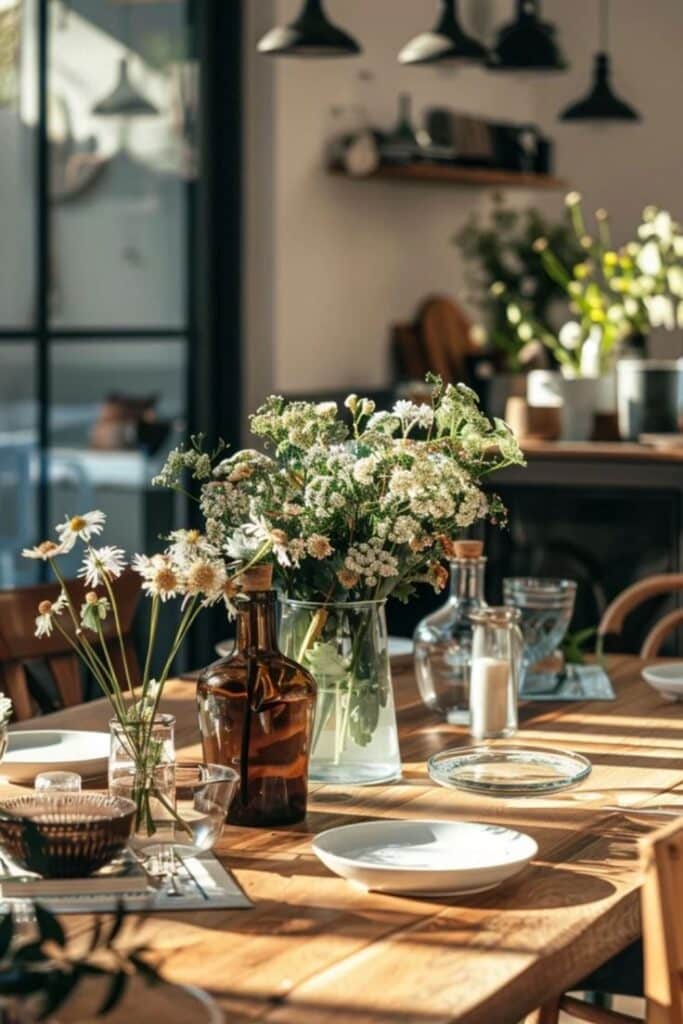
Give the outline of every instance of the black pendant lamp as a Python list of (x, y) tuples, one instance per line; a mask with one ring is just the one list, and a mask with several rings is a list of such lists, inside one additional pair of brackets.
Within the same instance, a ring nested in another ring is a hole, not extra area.
[(302, 10), (297, 19), (287, 26), (276, 26), (264, 35), (259, 42), (257, 49), (261, 53), (273, 56), (317, 57), (342, 57), (360, 54), (362, 50), (357, 41), (347, 33), (329, 21), (323, 9), (323, 0), (305, 0)]
[(568, 66), (556, 41), (556, 30), (552, 24), (542, 21), (540, 15), (540, 0), (518, 0), (515, 20), (501, 27), (487, 65), (490, 70), (513, 71), (564, 71)]
[(602, 0), (600, 15), (600, 51), (595, 55), (593, 84), (585, 98), (565, 108), (560, 115), (561, 121), (604, 120), (639, 121), (641, 116), (631, 105), (617, 97), (612, 89), (610, 71), (610, 60), (608, 52), (608, 7), (607, 0)]
[(408, 65), (431, 64), (452, 61), (471, 61), (483, 63), (487, 57), (486, 48), (476, 39), (470, 36), (462, 29), (457, 16), (456, 0), (440, 0), (441, 12), (433, 30), (420, 34), (409, 41), (399, 53), (398, 59), (401, 64)]
[(122, 58), (119, 63), (119, 77), (114, 89), (99, 101), (92, 109), (93, 114), (101, 116), (119, 116), (123, 117), (142, 116), (153, 116), (159, 113), (158, 109), (141, 94), (130, 81), (128, 70), (128, 58)]

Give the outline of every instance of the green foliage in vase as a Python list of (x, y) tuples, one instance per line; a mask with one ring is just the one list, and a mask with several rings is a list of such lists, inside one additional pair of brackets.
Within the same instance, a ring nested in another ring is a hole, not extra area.
[(520, 303), (529, 315), (547, 329), (551, 329), (553, 305), (564, 296), (564, 289), (548, 271), (534, 244), (539, 237), (544, 237), (563, 262), (571, 266), (581, 258), (582, 251), (567, 217), (552, 224), (535, 208), (520, 210), (506, 206), (501, 195), (496, 195), (490, 218), (484, 223), (475, 214), (454, 238), (466, 262), (466, 279), (469, 290), (468, 299), (482, 311), (484, 334), (501, 355), (502, 367), (513, 372), (521, 368), (520, 352), (534, 337), (523, 330), (521, 335), (506, 314), (510, 303)]

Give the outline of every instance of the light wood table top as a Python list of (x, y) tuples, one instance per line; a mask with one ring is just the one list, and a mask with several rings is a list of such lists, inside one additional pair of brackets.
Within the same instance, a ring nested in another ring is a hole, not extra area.
[[(230, 1024), (513, 1024), (534, 1007), (570, 986), (639, 936), (637, 839), (683, 811), (683, 704), (668, 704), (640, 679), (640, 661), (619, 656), (609, 662), (618, 697), (616, 702), (523, 705), (519, 741), (573, 748), (591, 758), (593, 773), (575, 789), (547, 798), (497, 800), (444, 789), (430, 783), (424, 768), (427, 756), (449, 745), (467, 742), (466, 732), (423, 710), (406, 660), (394, 666), (405, 777), (399, 784), (367, 788), (313, 787), (307, 821), (298, 827), (271, 831), (227, 827), (217, 851), (255, 902), (254, 910), (164, 914), (128, 919), (127, 934), (150, 945), (165, 978), (210, 989), (224, 1007)], [(464, 898), (424, 900), (363, 893), (329, 873), (311, 853), (311, 835), (331, 826), (378, 817), (462, 819), (502, 823), (528, 832), (539, 842), (539, 856), (522, 875), (497, 890)], [(197, 741), (193, 683), (178, 680), (169, 684), (166, 709), (177, 715), (179, 745), (185, 755)], [(50, 723), (82, 728), (105, 728), (109, 709), (99, 702), (50, 716)], [(86, 917), (64, 919), (68, 929), (78, 932), (91, 927)], [(143, 1005), (131, 1024), (146, 1020)]]

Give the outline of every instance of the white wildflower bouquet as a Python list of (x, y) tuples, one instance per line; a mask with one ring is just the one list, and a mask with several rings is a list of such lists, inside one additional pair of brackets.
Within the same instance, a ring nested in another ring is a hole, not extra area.
[(350, 394), (344, 403), (350, 415), (350, 425), (340, 418), (336, 402), (311, 403), (270, 396), (251, 418), (252, 433), (265, 441), (266, 453), (248, 448), (224, 459), (222, 447), (210, 454), (203, 451), (201, 437), (195, 437), (189, 450), (175, 449), (155, 484), (181, 488), (186, 470), (200, 483), (200, 505), (205, 519), (207, 540), (235, 569), (267, 560), (274, 562), (276, 583), (289, 597), (318, 602), (384, 599), (391, 595), (407, 602), (418, 583), (427, 582), (440, 590), (447, 577), (440, 560), (451, 555), (451, 539), (484, 517), (501, 524), (506, 514), (497, 496), (484, 494), (481, 481), (493, 471), (524, 462), (518, 445), (508, 426), (501, 420), (491, 421), (480, 411), (476, 394), (463, 384), (444, 386), (439, 378), (432, 377), (431, 405), (399, 400), (390, 411), (376, 411), (373, 401)]
[(204, 452), (201, 438), (193, 438), (191, 448), (174, 450), (155, 483), (183, 489), (187, 471), (197, 481), (208, 541), (224, 555), (233, 574), (265, 560), (273, 563), (275, 582), (289, 606), (282, 628), (283, 650), (312, 671), (319, 686), (312, 750), (332, 730), (335, 759), (341, 758), (348, 742), (364, 748), (371, 743), (383, 708), (387, 707), (390, 686), (386, 648), (378, 649), (376, 610), (390, 595), (407, 602), (421, 582), (441, 590), (449, 576), (441, 560), (452, 555), (452, 538), (485, 517), (502, 524), (506, 514), (498, 498), (483, 491), (482, 480), (495, 470), (523, 462), (517, 442), (504, 421), (490, 422), (480, 411), (475, 393), (462, 384), (444, 386), (439, 378), (431, 377), (431, 403), (423, 405), (399, 400), (390, 411), (376, 411), (373, 401), (352, 394), (345, 400), (346, 421), (333, 402), (311, 403), (270, 396), (251, 418), (252, 433), (263, 440), (266, 452), (246, 449), (225, 458), (222, 447), (211, 453)]
[[(171, 535), (168, 549), (150, 557), (140, 554), (134, 556), (130, 568), (140, 576), (141, 591), (150, 599), (145, 663), (141, 676), (136, 677), (125, 648), (115, 582), (128, 569), (124, 551), (116, 546), (98, 544), (107, 517), (98, 510), (70, 517), (56, 527), (57, 538), (22, 551), (24, 557), (48, 562), (61, 588), (56, 601), (43, 600), (37, 608), (35, 636), (48, 637), (56, 630), (81, 660), (110, 702), (119, 736), (133, 767), (129, 795), (138, 806), (138, 829), (145, 827), (150, 835), (154, 830), (154, 801), (158, 801), (166, 811), (175, 815), (172, 788), (164, 793), (157, 783), (159, 761), (163, 751), (153, 731), (165, 682), (187, 633), (203, 608), (223, 601), (229, 604), (236, 590), (218, 550), (197, 531), (179, 530)], [(178, 624), (169, 646), (160, 652), (157, 640), (160, 605), (176, 598), (182, 599)], [(58, 559), (79, 544), (83, 546), (83, 562), (78, 574), (82, 582), (76, 599), (73, 585), (66, 583)], [(158, 659), (163, 666), (156, 679), (151, 676), (153, 660)], [(113, 660), (108, 644), (113, 639), (120, 656)]]

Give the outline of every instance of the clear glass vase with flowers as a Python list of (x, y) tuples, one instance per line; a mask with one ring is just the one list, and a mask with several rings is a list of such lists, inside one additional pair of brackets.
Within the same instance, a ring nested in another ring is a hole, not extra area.
[[(23, 551), (24, 557), (47, 562), (60, 586), (58, 599), (39, 603), (36, 620), (36, 637), (50, 637), (55, 631), (78, 656), (111, 705), (109, 783), (111, 792), (132, 798), (137, 806), (136, 837), (139, 844), (158, 843), (166, 833), (191, 829), (177, 815), (175, 799), (174, 717), (160, 712), (164, 687), (175, 659), (193, 623), (204, 608), (224, 600), (229, 605), (235, 587), (216, 548), (198, 531), (179, 530), (171, 534), (169, 546), (162, 552), (151, 556), (136, 554), (128, 566), (123, 549), (110, 545), (100, 545), (99, 537), (105, 527), (105, 515), (98, 510), (70, 517), (56, 527), (57, 537)], [(140, 672), (126, 645), (117, 593), (119, 580), (124, 573), (137, 574), (141, 591), (149, 601), (148, 632), (144, 665)], [(181, 600), (178, 621), (170, 642), (160, 643), (159, 617), (163, 603)], [(67, 582), (60, 567), (60, 557), (78, 545), (83, 545), (83, 558), (77, 581)], [(160, 666), (154, 678), (151, 670), (155, 663)]]
[(246, 449), (224, 458), (222, 452), (204, 453), (201, 438), (194, 438), (190, 449), (173, 451), (156, 484), (184, 488), (186, 472), (199, 482), (199, 498), (209, 542), (224, 553), (233, 574), (259, 562), (272, 562), (282, 602), (280, 641), (283, 652), (313, 673), (318, 689), (310, 766), (313, 780), (353, 784), (387, 781), (400, 775), (400, 767), (384, 611), (389, 596), (408, 602), (421, 582), (441, 590), (449, 576), (442, 562), (453, 536), (485, 517), (501, 523), (505, 512), (496, 496), (483, 491), (482, 480), (495, 470), (523, 462), (517, 442), (503, 421), (489, 421), (479, 409), (476, 395), (464, 385), (446, 385), (430, 376), (430, 401), (423, 405), (399, 400), (390, 411), (376, 411), (373, 400), (349, 395), (342, 415), (334, 402), (311, 403), (270, 396), (251, 418), (252, 434), (262, 439), (267, 452)]

